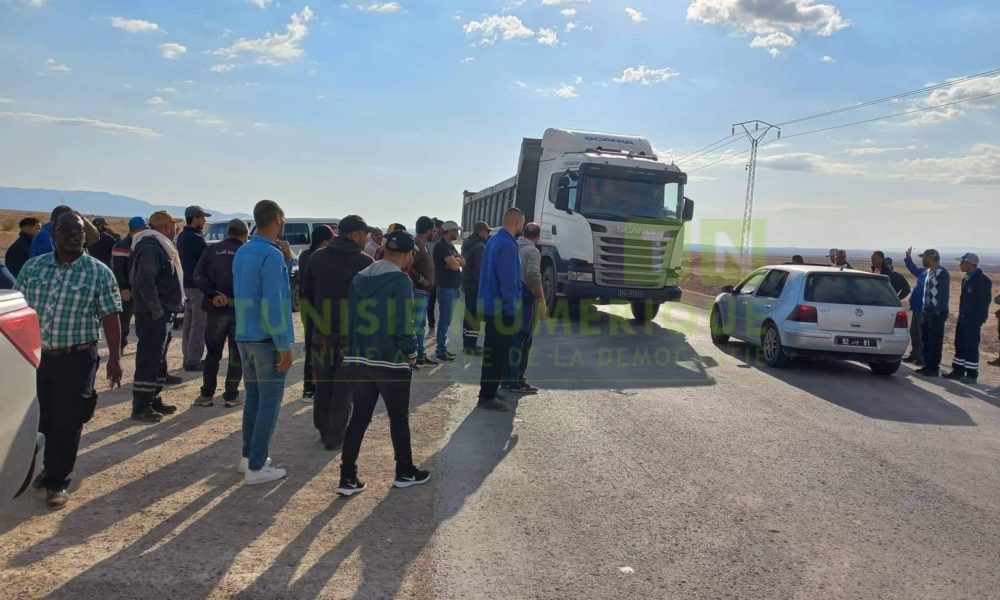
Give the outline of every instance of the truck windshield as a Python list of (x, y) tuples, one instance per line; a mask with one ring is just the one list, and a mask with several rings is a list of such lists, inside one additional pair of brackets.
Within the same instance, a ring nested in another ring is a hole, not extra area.
[(585, 216), (614, 220), (648, 219), (653, 220), (671, 220), (678, 219), (681, 199), (681, 186), (677, 183), (658, 183), (592, 176), (585, 176), (582, 183), (579, 206), (579, 211)]

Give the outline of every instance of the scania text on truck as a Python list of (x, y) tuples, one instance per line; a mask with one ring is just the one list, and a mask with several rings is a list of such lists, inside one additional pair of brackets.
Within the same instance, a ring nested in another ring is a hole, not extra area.
[(516, 176), (478, 192), (464, 192), (463, 230), (471, 233), (474, 222), (483, 221), (494, 227), (501, 225), (503, 213), (512, 206), (522, 209), (527, 220), (539, 223), (543, 232), (539, 246), (542, 256), (543, 288), (550, 308), (559, 297), (572, 302), (588, 299), (598, 303), (629, 302), (636, 320), (654, 319), (661, 303), (681, 299), (679, 280), (683, 251), (684, 223), (693, 220), (694, 203), (683, 195), (687, 177), (679, 167), (659, 161), (648, 139), (633, 136), (548, 128), (541, 139), (524, 138)]

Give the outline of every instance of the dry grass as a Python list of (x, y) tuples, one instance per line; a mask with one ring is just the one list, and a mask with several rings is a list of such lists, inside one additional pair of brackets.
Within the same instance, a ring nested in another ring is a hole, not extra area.
[[(47, 223), (50, 217), (50, 213), (29, 211), (0, 210), (0, 257), (17, 238), (19, 231), (18, 224), (20, 220), (26, 217), (36, 217), (43, 223)], [(117, 233), (124, 235), (128, 230), (128, 219), (119, 217), (106, 217), (111, 228)], [(91, 218), (96, 215), (86, 215)]]

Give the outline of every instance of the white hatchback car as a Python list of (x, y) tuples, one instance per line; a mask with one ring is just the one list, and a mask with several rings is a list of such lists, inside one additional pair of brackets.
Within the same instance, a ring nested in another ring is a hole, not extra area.
[(874, 374), (891, 375), (898, 370), (909, 341), (908, 316), (886, 276), (839, 268), (803, 265), (773, 265), (756, 270), (734, 288), (729, 286), (716, 298), (711, 311), (710, 324), (713, 343), (722, 344), (734, 337), (760, 347), (763, 361), (771, 367), (783, 367), (796, 358), (825, 358), (866, 362)]

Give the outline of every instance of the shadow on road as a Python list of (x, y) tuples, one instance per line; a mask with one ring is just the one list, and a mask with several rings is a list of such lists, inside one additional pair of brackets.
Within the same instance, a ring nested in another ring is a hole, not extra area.
[(894, 376), (874, 376), (866, 365), (842, 361), (819, 361), (797, 360), (788, 368), (776, 369), (768, 367), (759, 355), (759, 348), (739, 341), (717, 346), (727, 354), (764, 373), (828, 402), (870, 418), (898, 422), (955, 426), (974, 426), (975, 422), (965, 410), (914, 384), (906, 367)]

